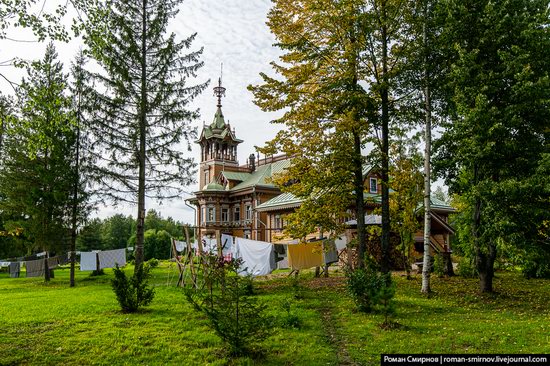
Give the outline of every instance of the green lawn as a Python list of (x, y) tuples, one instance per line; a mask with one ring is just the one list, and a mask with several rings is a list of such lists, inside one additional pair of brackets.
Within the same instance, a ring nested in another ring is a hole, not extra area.
[(48, 284), (37, 278), (10, 279), (5, 272), (0, 274), (0, 364), (77, 365), (97, 364), (112, 365), (203, 365), (248, 364), (279, 365), (379, 365), (380, 353), (550, 353), (550, 281), (524, 279), (516, 273), (498, 273), (495, 281), (496, 295), (478, 296), (476, 280), (458, 278), (444, 279), (433, 278), (434, 295), (428, 299), (419, 294), (420, 277), (408, 281), (398, 274), (394, 276), (397, 283), (397, 322), (401, 325), (394, 330), (382, 330), (378, 325), (382, 321), (380, 315), (358, 313), (346, 293), (341, 275), (335, 272), (331, 278), (314, 279), (310, 273), (302, 274), (301, 281), (303, 288), (297, 297), (284, 272), (257, 282), (257, 298), (268, 304), (268, 312), (276, 317), (284, 313), (282, 302), (292, 298), (294, 310), (304, 325), (299, 329), (275, 328), (262, 344), (263, 356), (253, 359), (228, 359), (222, 343), (208, 326), (207, 320), (187, 303), (180, 289), (174, 286), (175, 270), (164, 263), (154, 270), (151, 282), (156, 287), (156, 297), (146, 311), (136, 314), (122, 314), (110, 287), (111, 271), (107, 270), (105, 276), (89, 277), (89, 272), (77, 272), (77, 288), (68, 288), (68, 269), (56, 269), (55, 278)]

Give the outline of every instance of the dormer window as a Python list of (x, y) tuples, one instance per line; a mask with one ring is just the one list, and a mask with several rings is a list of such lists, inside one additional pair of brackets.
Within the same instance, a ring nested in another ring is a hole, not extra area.
[(370, 178), (370, 180), (369, 187), (370, 185), (369, 192), (372, 193), (376, 193), (378, 192), (377, 185), (377, 179), (375, 178)]

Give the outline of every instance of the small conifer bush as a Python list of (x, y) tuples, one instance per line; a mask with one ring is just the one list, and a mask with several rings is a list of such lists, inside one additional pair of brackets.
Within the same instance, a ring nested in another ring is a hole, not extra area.
[(124, 271), (117, 265), (114, 271), (115, 277), (112, 281), (112, 286), (122, 311), (126, 313), (136, 312), (141, 307), (149, 305), (153, 299), (154, 295), (154, 290), (148, 286), (147, 280), (149, 276), (150, 268), (147, 264), (141, 265), (137, 267), (132, 277), (127, 277)]

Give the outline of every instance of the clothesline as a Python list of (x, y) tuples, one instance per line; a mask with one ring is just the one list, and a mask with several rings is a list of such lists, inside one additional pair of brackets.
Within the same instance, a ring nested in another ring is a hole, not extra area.
[[(222, 254), (225, 260), (230, 260), (233, 258), (240, 258), (243, 262), (240, 270), (241, 274), (249, 274), (254, 276), (270, 274), (277, 266), (277, 262), (288, 260), (289, 267), (295, 270), (317, 267), (334, 263), (338, 261), (337, 247), (334, 240), (320, 239), (313, 242), (299, 243), (300, 242), (280, 244), (235, 237), (222, 233), (221, 238)], [(214, 254), (218, 253), (217, 238), (202, 237), (201, 240), (203, 251)], [(174, 240), (175, 247), (178, 252), (183, 252), (187, 246), (186, 242)], [(196, 241), (189, 246), (194, 250), (198, 250), (198, 242)], [(280, 254), (275, 251), (276, 246), (281, 246), (284, 248)], [(339, 246), (345, 241), (340, 237)], [(278, 254), (284, 255), (279, 258)], [(287, 257), (283, 257), (286, 253)]]

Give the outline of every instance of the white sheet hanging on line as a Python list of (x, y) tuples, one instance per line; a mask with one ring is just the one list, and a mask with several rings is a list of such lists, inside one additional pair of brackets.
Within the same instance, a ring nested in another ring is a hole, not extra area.
[(270, 274), (276, 267), (275, 258), (273, 252), (274, 248), (272, 244), (267, 242), (257, 241), (237, 237), (235, 238), (236, 246), (236, 257), (244, 259), (241, 268), (241, 274), (244, 275), (250, 274), (254, 276), (265, 275)]
[(97, 254), (96, 252), (81, 252), (80, 255), (81, 256), (80, 261), (80, 269), (81, 271), (85, 271), (96, 270), (97, 268), (96, 258)]
[(223, 257), (227, 260), (231, 260), (233, 258), (233, 254), (234, 240), (233, 236), (225, 234), (221, 234), (221, 241)]
[(335, 242), (337, 250), (342, 250), (346, 248), (347, 246), (347, 237), (344, 235), (341, 236), (336, 238)]
[(117, 263), (119, 267), (126, 265), (126, 249), (115, 249), (117, 250), (102, 251), (98, 253), (100, 265), (100, 269), (111, 268), (115, 268)]
[(173, 240), (175, 245), (176, 251), (181, 252), (179, 253), (183, 252), (187, 245), (186, 242), (182, 241)]
[(203, 249), (205, 252), (211, 252), (215, 254), (217, 253), (217, 248), (216, 239), (214, 238), (202, 237), (202, 241)]

